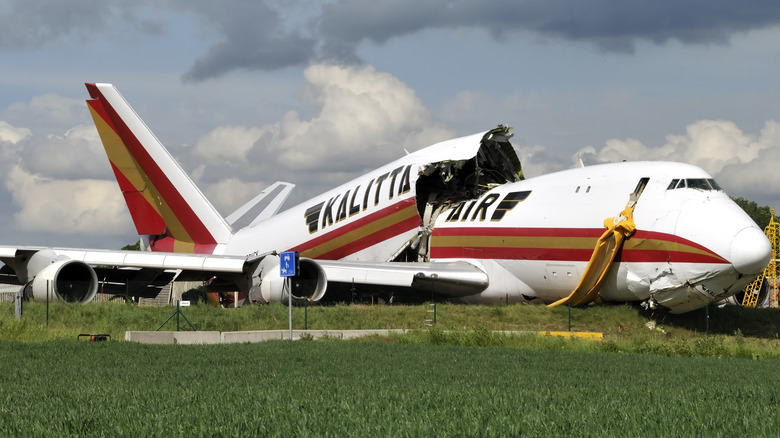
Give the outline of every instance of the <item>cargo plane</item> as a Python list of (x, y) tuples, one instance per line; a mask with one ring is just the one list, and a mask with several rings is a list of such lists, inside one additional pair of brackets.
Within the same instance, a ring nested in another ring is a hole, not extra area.
[[(397, 293), (422, 299), (437, 297), (469, 303), (505, 303), (534, 300), (554, 305), (582, 305), (599, 301), (640, 302), (682, 314), (735, 295), (764, 270), (772, 249), (762, 230), (739, 208), (704, 170), (691, 165), (672, 162), (623, 162), (582, 167), (525, 179), (506, 126), (428, 146), (285, 211), (278, 211), (294, 186), (278, 182), (226, 218), (219, 214), (112, 84), (87, 83), (90, 98), (87, 103), (140, 238), (142, 251), (130, 251), (0, 246), (0, 281), (18, 284), (29, 298), (89, 302), (99, 290), (143, 292), (166, 284), (173, 278), (207, 280), (212, 291), (239, 291), (252, 303), (334, 300), (336, 285)], [(280, 252), (298, 251), (301, 269), (289, 287), (280, 272)]]

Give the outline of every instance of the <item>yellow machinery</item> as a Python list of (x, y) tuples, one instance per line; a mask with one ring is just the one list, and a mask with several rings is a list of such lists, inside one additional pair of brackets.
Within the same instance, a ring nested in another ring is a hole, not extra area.
[(766, 235), (770, 242), (772, 249), (772, 255), (769, 263), (763, 272), (750, 284), (746, 287), (744, 296), (741, 304), (746, 307), (756, 307), (757, 303), (763, 283), (766, 281), (769, 292), (769, 307), (778, 307), (777, 287), (778, 247), (780, 235), (780, 224), (774, 220), (775, 216), (775, 211), (772, 207), (770, 221), (764, 230)]

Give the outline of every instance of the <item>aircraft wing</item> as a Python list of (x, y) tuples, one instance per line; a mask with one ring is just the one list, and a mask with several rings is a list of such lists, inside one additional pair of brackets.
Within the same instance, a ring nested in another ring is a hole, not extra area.
[(240, 256), (233, 256), (108, 250), (0, 246), (0, 260), (5, 264), (0, 270), (0, 283), (26, 285), (28, 290), (24, 293), (30, 298), (41, 301), (49, 299), (73, 302), (89, 302), (96, 294), (99, 286), (103, 292), (142, 296), (153, 294), (174, 279), (205, 280), (218, 276), (228, 282), (246, 287), (248, 276), (247, 271), (257, 266), (258, 260)]
[[(45, 300), (51, 287), (55, 299), (73, 302), (88, 302), (94, 297), (99, 285), (110, 293), (127, 291), (126, 295), (143, 295), (142, 291), (149, 287), (158, 289), (174, 279), (183, 280), (217, 280), (215, 287), (225, 290), (239, 290), (249, 293), (252, 300), (264, 302), (284, 301), (285, 293), (283, 279), (280, 274), (278, 253), (243, 256), (213, 255), (135, 251), (0, 246), (0, 259), (5, 265), (0, 271), (0, 283), (31, 285), (29, 294), (35, 300)], [(296, 299), (306, 298), (316, 302), (326, 296), (326, 286), (329, 282), (365, 285), (400, 287), (429, 292), (456, 298), (480, 293), (489, 286), (488, 275), (479, 267), (466, 261), (414, 263), (392, 262), (356, 262), (320, 260), (301, 258), (301, 271), (292, 296)], [(258, 284), (266, 284), (259, 290), (251, 291)]]
[(242, 256), (209, 255), (178, 253), (161, 253), (141, 251), (127, 251), (34, 247), (20, 247), (0, 246), (0, 259), (7, 265), (13, 266), (15, 259), (25, 260), (35, 254), (44, 251), (49, 251), (58, 258), (62, 257), (90, 265), (98, 265), (120, 267), (149, 268), (168, 270), (187, 270), (230, 273), (241, 273), (247, 258)]

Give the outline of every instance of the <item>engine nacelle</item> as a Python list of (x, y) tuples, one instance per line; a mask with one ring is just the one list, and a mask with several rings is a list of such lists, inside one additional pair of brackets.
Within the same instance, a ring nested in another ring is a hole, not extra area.
[[(249, 293), (250, 301), (264, 304), (277, 302), (288, 303), (288, 288), (285, 284), (287, 277), (280, 276), (280, 260), (278, 256), (266, 256), (261, 263), (254, 280), (254, 284)], [(311, 259), (299, 258), (300, 273), (295, 277), (290, 277), (289, 286), (291, 290), (293, 303), (300, 304), (306, 302), (319, 302), (326, 292), (327, 284), (327, 277), (321, 266)]]
[(26, 284), (24, 293), (26, 298), (38, 301), (60, 301), (72, 303), (88, 303), (97, 295), (98, 281), (95, 271), (88, 265), (80, 261), (65, 259), (51, 261), (34, 274), (34, 279)]

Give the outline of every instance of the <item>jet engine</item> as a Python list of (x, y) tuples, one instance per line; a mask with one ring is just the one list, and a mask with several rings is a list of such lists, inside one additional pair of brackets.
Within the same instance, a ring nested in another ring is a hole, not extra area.
[(67, 259), (62, 256), (58, 257), (49, 251), (37, 251), (26, 264), (26, 278), (33, 277), (31, 281), (27, 281), (24, 290), (25, 297), (36, 301), (60, 301), (72, 303), (88, 303), (96, 296), (98, 285), (97, 275), (91, 266), (79, 261)]
[(301, 304), (305, 302), (319, 302), (326, 292), (327, 284), (327, 277), (321, 266), (311, 259), (305, 258), (299, 258), (300, 271), (296, 277), (282, 277), (280, 273), (280, 260), (278, 256), (266, 256), (259, 265), (254, 278), (254, 285), (249, 291), (249, 301), (264, 304), (277, 302), (288, 303), (288, 293), (292, 293), (292, 301), (296, 304)]

